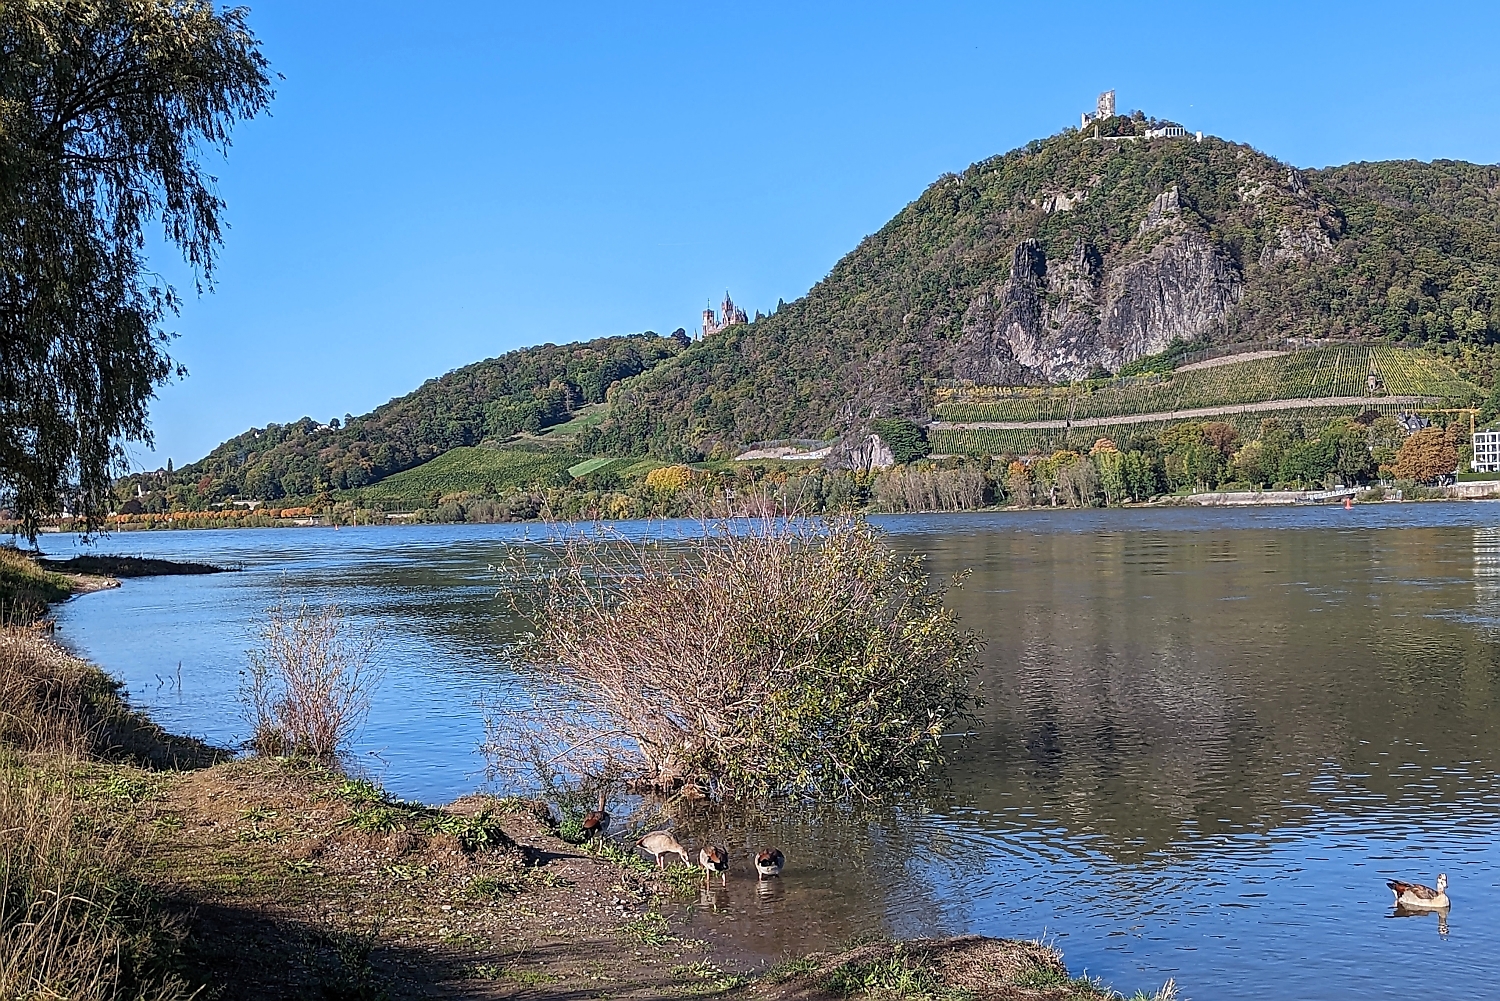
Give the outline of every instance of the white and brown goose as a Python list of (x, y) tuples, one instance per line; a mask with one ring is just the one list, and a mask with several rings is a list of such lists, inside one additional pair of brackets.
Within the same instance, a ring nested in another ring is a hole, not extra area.
[(721, 876), (721, 885), (727, 885), (727, 871), (729, 867), (729, 858), (727, 850), (721, 846), (707, 845), (700, 849), (699, 856), (699, 866), (703, 869), (705, 876), (705, 885), (707, 885), (712, 874), (716, 872)]
[(644, 850), (654, 856), (658, 868), (665, 868), (664, 858), (668, 855), (679, 855), (685, 865), (691, 865), (688, 850), (667, 831), (661, 830), (646, 834), (636, 842), (636, 847)]
[(784, 855), (779, 849), (771, 848), (757, 853), (755, 860), (755, 867), (760, 880), (770, 877), (779, 876), (784, 869), (785, 861)]
[(1436, 910), (1449, 908), (1450, 904), (1446, 891), (1448, 881), (1446, 875), (1440, 873), (1437, 877), (1435, 889), (1419, 884), (1415, 884), (1397, 880), (1388, 881), (1387, 885), (1395, 895), (1395, 902), (1398, 908)]

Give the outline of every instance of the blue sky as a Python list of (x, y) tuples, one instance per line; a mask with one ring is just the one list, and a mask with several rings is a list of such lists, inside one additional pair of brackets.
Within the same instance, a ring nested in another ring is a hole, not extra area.
[(705, 303), (729, 290), (750, 311), (797, 297), (939, 175), (1076, 123), (1101, 89), (1115, 88), (1121, 110), (1137, 109), (1254, 146), (1301, 167), (1390, 158), (1500, 160), (1500, 7), (1478, 3), (766, 3), (612, 4), (408, 3), (259, 0), (250, 17), (281, 80), (271, 114), (240, 128), (227, 162), (213, 164), (230, 223), (213, 293), (199, 298), (166, 252), (152, 262), (187, 294), (172, 352), (191, 374), (161, 390), (152, 410), (157, 451), (132, 450), (138, 468), (196, 460), (224, 438), (264, 423), (362, 413), (446, 370), (520, 346), (695, 324)]

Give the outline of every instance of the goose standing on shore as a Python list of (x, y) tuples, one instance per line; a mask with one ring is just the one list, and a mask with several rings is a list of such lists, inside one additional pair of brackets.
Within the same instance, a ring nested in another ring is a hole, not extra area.
[(727, 850), (720, 846), (708, 845), (699, 850), (699, 864), (705, 874), (705, 885), (707, 885), (712, 873), (717, 872), (721, 877), (721, 885), (727, 885), (727, 871), (729, 864)]
[(582, 824), (584, 836), (589, 839), (604, 836), (610, 824), (611, 818), (605, 807), (605, 792), (601, 790), (598, 796), (597, 809), (589, 812), (585, 815)]
[(1395, 895), (1395, 902), (1398, 907), (1429, 910), (1444, 909), (1450, 907), (1450, 900), (1446, 894), (1447, 876), (1440, 873), (1437, 878), (1435, 889), (1419, 884), (1408, 883), (1397, 880), (1388, 881), (1387, 885)]
[(685, 865), (691, 865), (689, 853), (669, 832), (662, 830), (649, 833), (636, 842), (635, 846), (653, 855), (659, 869), (664, 867), (664, 856), (673, 854), (680, 855)]
[(755, 859), (755, 866), (760, 880), (770, 877), (779, 876), (785, 866), (785, 859), (783, 853), (778, 849), (773, 848), (759, 852)]

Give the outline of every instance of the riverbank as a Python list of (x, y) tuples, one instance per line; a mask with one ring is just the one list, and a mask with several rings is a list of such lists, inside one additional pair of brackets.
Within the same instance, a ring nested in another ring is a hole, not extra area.
[[(1160, 495), (1151, 501), (1118, 505), (1125, 508), (1204, 506), (1262, 507), (1341, 503), (1347, 494), (1357, 503), (1388, 503), (1489, 500), (1500, 499), (1500, 481), (1473, 481), (1430, 487), (1384, 488), (1379, 486), (1329, 490), (1269, 490), (1205, 491), (1196, 493)], [(311, 515), (294, 519), (220, 519), (207, 515), (201, 518), (177, 517), (109, 525), (111, 532), (124, 532), (278, 528), (327, 528), (417, 526), (456, 524), (485, 524), (546, 523), (549, 519), (542, 517), (452, 521), (427, 518), (425, 512), (394, 514), (361, 510), (357, 521)], [(1047, 502), (1027, 506), (1011, 505), (937, 510), (917, 509), (899, 511), (870, 508), (860, 512), (865, 515), (960, 513), (965, 514), (1021, 512), (1052, 509)], [(65, 534), (74, 530), (69, 524), (44, 525), (39, 531), (46, 534)], [(602, 518), (607, 522), (641, 518)], [(0, 533), (7, 527), (0, 522)], [(591, 519), (561, 519), (580, 521)]]
[(121, 555), (85, 555), (59, 560), (38, 556), (10, 546), (0, 546), (0, 625), (28, 625), (41, 619), (50, 605), (71, 596), (119, 587), (121, 578), (172, 575), (197, 575), (227, 572), (227, 568), (207, 564)]
[[(0, 932), (0, 995), (131, 996), (252, 998), (587, 997), (646, 998), (709, 996), (806, 999), (844, 997), (1102, 998), (1112, 996), (1096, 983), (1069, 979), (1058, 953), (1039, 944), (977, 937), (908, 943), (868, 942), (835, 952), (793, 957), (771, 969), (752, 965), (686, 931), (701, 886), (697, 873), (681, 868), (663, 874), (615, 842), (581, 847), (562, 837), (549, 808), (532, 800), (468, 797), (441, 808), (397, 801), (370, 784), (301, 762), (237, 758), (197, 741), (172, 736), (131, 710), (104, 672), (62, 650), (38, 629), (0, 629), (0, 823), (24, 836), (0, 843), (7, 872), (29, 874), (19, 896), (6, 897)], [(20, 920), (47, 908), (46, 887), (67, 885), (69, 905), (44, 923)], [(754, 879), (740, 858), (730, 880)]]

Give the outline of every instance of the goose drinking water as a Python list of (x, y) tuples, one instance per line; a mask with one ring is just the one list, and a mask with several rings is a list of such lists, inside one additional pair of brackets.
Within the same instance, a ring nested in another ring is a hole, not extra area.
[(659, 869), (664, 867), (664, 857), (673, 854), (679, 855), (685, 864), (691, 865), (688, 850), (667, 831), (662, 830), (649, 833), (636, 842), (636, 846), (653, 855)]

